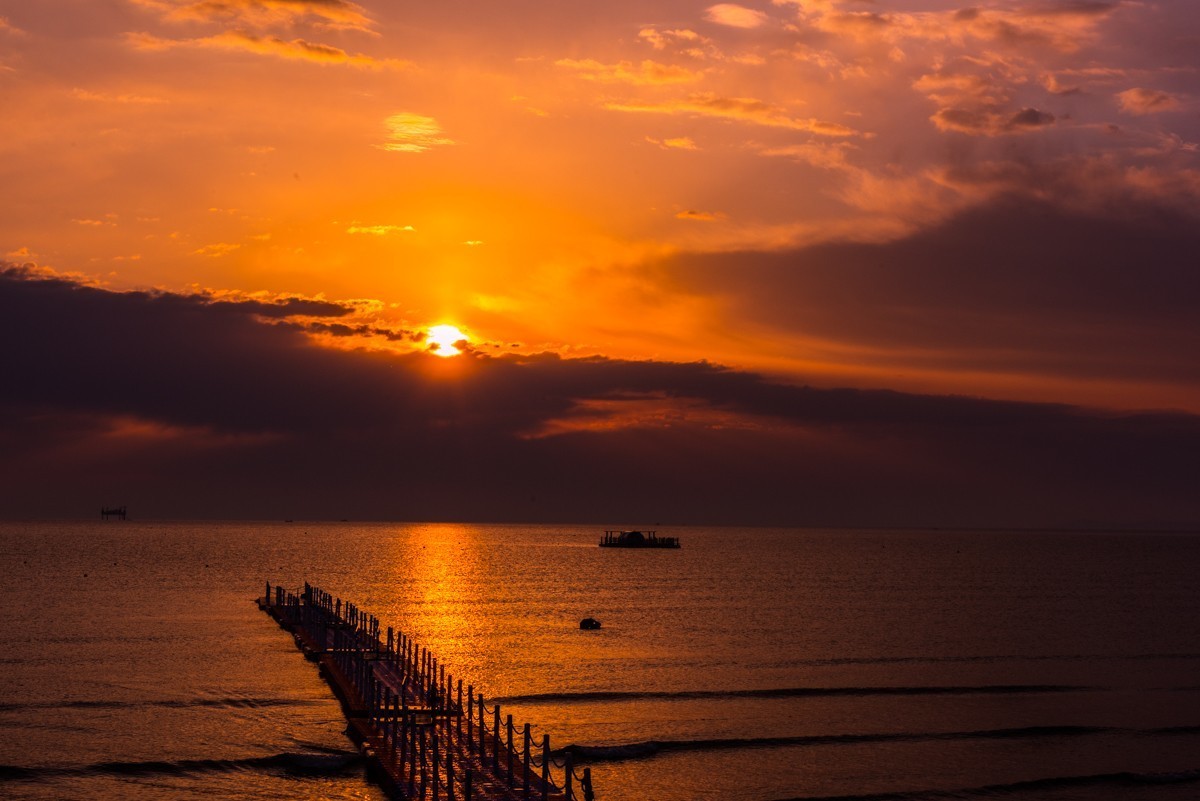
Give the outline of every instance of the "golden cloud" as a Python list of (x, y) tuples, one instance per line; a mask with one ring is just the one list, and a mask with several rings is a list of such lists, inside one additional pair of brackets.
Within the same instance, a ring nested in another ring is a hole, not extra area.
[(239, 24), (263, 27), (270, 25), (289, 25), (305, 21), (313, 21), (322, 27), (370, 32), (373, 22), (362, 7), (346, 0), (205, 0), (182, 2), (170, 2), (166, 0), (131, 0), (134, 4), (159, 13), (166, 19), (177, 21), (231, 21)]
[(412, 232), (416, 229), (411, 225), (402, 226), (386, 224), (382, 225), (363, 225), (356, 223), (347, 228), (347, 233), (354, 234), (366, 234), (382, 236), (394, 233), (407, 232)]
[(73, 88), (72, 93), (77, 99), (88, 101), (127, 104), (143, 104), (147, 105), (162, 104), (170, 102), (163, 98), (137, 95), (126, 93), (116, 95), (86, 90), (79, 88)]
[(1178, 98), (1165, 92), (1143, 88), (1132, 88), (1121, 92), (1116, 95), (1122, 111), (1135, 115), (1144, 115), (1175, 110), (1179, 108), (1180, 102)]
[(858, 135), (859, 131), (837, 123), (810, 118), (800, 119), (790, 117), (781, 109), (758, 99), (721, 97), (711, 93), (701, 93), (684, 98), (660, 102), (645, 102), (609, 103), (604, 106), (610, 110), (640, 113), (681, 114), (712, 117), (739, 121), (765, 126), (807, 131), (821, 136), (846, 137)]
[(434, 118), (408, 112), (403, 112), (388, 117), (384, 123), (388, 131), (388, 142), (377, 146), (385, 150), (396, 152), (417, 153), (426, 151), (434, 147), (456, 144), (453, 140), (443, 136), (443, 132)]
[(220, 242), (206, 245), (193, 251), (191, 255), (195, 255), (215, 258), (224, 256), (240, 248), (240, 244)]
[(724, 3), (711, 6), (705, 11), (705, 19), (716, 24), (732, 27), (747, 29), (756, 28), (768, 21), (767, 15), (760, 11), (733, 4)]
[(573, 59), (561, 59), (555, 62), (555, 66), (572, 71), (583, 79), (604, 83), (622, 83), (636, 85), (666, 85), (693, 82), (703, 77), (703, 72), (693, 71), (683, 67), (644, 60), (637, 66), (628, 60), (609, 65), (590, 59), (579, 60)]
[(379, 59), (363, 54), (350, 54), (340, 48), (299, 39), (288, 41), (272, 36), (258, 36), (242, 31), (227, 31), (208, 37), (189, 39), (166, 39), (143, 33), (131, 33), (126, 35), (127, 40), (136, 50), (151, 51), (163, 51), (178, 48), (192, 48), (247, 52), (291, 60), (301, 60), (321, 64), (342, 65), (367, 69), (408, 69), (412, 63), (398, 59)]

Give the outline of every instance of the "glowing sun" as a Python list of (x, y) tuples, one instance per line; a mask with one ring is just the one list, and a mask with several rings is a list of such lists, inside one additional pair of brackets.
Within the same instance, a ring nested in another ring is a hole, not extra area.
[(426, 340), (432, 353), (442, 357), (450, 357), (459, 355), (462, 351), (455, 344), (469, 339), (467, 336), (455, 326), (446, 324), (440, 324), (429, 328), (426, 335)]

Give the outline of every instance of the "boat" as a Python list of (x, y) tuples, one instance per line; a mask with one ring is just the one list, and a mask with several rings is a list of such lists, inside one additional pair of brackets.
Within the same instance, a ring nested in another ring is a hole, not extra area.
[(600, 547), (631, 548), (681, 548), (678, 537), (658, 537), (656, 531), (626, 530), (606, 530), (599, 543)]

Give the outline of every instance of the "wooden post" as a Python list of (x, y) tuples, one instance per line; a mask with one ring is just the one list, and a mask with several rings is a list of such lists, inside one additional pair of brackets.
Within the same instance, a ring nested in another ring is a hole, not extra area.
[(269, 606), (271, 602), (271, 586), (268, 580), (266, 583), (266, 589), (264, 597), (264, 601), (265, 605)]
[(542, 783), (542, 801), (547, 801), (550, 783), (549, 776), (549, 768), (551, 759), (550, 742), (549, 734), (543, 734), (542, 753), (541, 775)]
[(430, 729), (430, 736), (432, 756), (431, 770), (432, 782), (432, 791), (433, 801), (438, 801), (439, 794), (438, 790), (439, 784), (438, 778), (439, 774), (439, 758), (438, 735), (436, 725)]
[(457, 735), (457, 739), (461, 744), (462, 738), (462, 722), (463, 700), (463, 683), (461, 678), (457, 683), (457, 712), (458, 712), (456, 724)]
[(564, 772), (564, 797), (569, 800), (572, 799), (573, 760), (571, 752), (567, 751), (564, 756), (565, 763)]
[(513, 739), (514, 726), (512, 714), (508, 714), (506, 719), (507, 739), (507, 764), (508, 784), (510, 789), (514, 784), (513, 756), (514, 758)]
[(493, 752), (492, 756), (493, 760), (493, 771), (499, 773), (499, 760), (501, 716), (500, 707), (498, 703), (494, 709), (493, 747)]
[(594, 801), (595, 796), (592, 788), (590, 767), (585, 767), (583, 773), (582, 781), (581, 782), (585, 801)]
[(473, 685), (468, 685), (467, 696), (466, 716), (467, 720), (467, 738), (468, 752), (474, 751), (473, 728), (474, 702), (474, 696)]
[(523, 735), (523, 798), (528, 799), (530, 794), (530, 773), (531, 751), (531, 728), (528, 722), (524, 724)]
[(465, 801), (472, 801), (472, 791), (473, 769), (468, 767), (466, 772), (464, 792)]

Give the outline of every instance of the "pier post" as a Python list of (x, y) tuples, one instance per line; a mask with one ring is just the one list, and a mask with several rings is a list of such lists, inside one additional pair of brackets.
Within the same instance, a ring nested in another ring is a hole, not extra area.
[(266, 583), (266, 589), (264, 597), (264, 603), (269, 606), (271, 602), (271, 586), (269, 580)]
[(594, 801), (595, 796), (592, 788), (590, 768), (585, 766), (583, 773), (582, 781), (581, 782), (585, 801)]
[(531, 725), (526, 721), (523, 730), (523, 798), (528, 799), (530, 792), (530, 774), (531, 752)]
[(500, 707), (497, 703), (494, 709), (493, 745), (492, 762), (493, 771), (499, 772), (499, 753), (501, 740), (500, 738), (501, 716)]
[(463, 700), (463, 682), (460, 678), (457, 683), (457, 719), (456, 723), (457, 739), (461, 744), (462, 738), (462, 722)]
[(514, 786), (514, 780), (513, 759), (514, 755), (513, 740), (514, 727), (512, 714), (508, 714), (506, 719), (507, 739), (507, 764), (508, 784), (510, 788)]
[(549, 734), (543, 734), (541, 769), (542, 791), (542, 801), (547, 801), (550, 783), (549, 778), (549, 768), (551, 759), (550, 740)]
[(564, 769), (564, 794), (566, 799), (572, 799), (573, 763), (572, 755), (570, 751), (566, 751), (564, 757), (565, 766)]
[(473, 685), (468, 685), (467, 696), (466, 716), (467, 720), (467, 736), (468, 752), (474, 751), (473, 726), (474, 702), (474, 694)]
[(432, 793), (433, 801), (438, 801), (439, 795), (439, 783), (438, 779), (439, 775), (439, 740), (436, 725), (430, 730), (430, 739), (432, 755), (431, 767), (432, 785)]
[(465, 801), (472, 801), (473, 768), (468, 767), (466, 771), (464, 787), (464, 795)]

